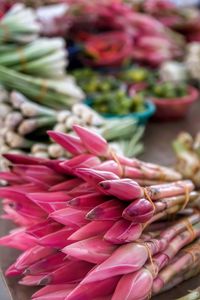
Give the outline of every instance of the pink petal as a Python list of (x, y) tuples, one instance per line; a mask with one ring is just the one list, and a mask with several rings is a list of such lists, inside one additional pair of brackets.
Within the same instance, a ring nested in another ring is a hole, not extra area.
[(44, 287), (35, 293), (34, 293), (32, 297), (35, 298), (36, 298), (40, 297), (45, 296), (51, 293), (64, 290), (69, 290), (69, 291), (73, 290), (76, 286), (76, 284), (58, 284), (56, 285), (49, 285)]
[(104, 162), (103, 162), (99, 165), (95, 167), (95, 170), (104, 171), (111, 172), (115, 174), (120, 177), (121, 177), (121, 172), (119, 164), (113, 160), (108, 160)]
[(64, 227), (63, 229), (59, 229), (61, 230), (49, 234), (43, 237), (38, 240), (38, 243), (43, 246), (56, 248), (60, 249), (68, 245), (68, 244), (72, 242), (68, 240), (69, 236), (73, 234), (76, 229), (75, 228), (71, 229), (70, 227)]
[(153, 283), (153, 279), (151, 273), (146, 269), (141, 269), (140, 271), (128, 274), (123, 276), (120, 280), (112, 297), (112, 300), (117, 300), (121, 299), (126, 300), (142, 300), (146, 299), (151, 295), (151, 291)]
[(89, 220), (117, 220), (121, 218), (125, 205), (124, 207), (123, 203), (117, 200), (109, 200), (97, 206), (87, 213), (86, 218)]
[(114, 291), (120, 278), (118, 275), (117, 277), (113, 277), (99, 282), (95, 284), (81, 284), (76, 287), (65, 299), (66, 300), (75, 300), (79, 299), (90, 300), (107, 299)]
[(76, 168), (91, 168), (96, 166), (100, 164), (100, 159), (97, 157), (93, 155), (89, 154), (82, 154), (73, 158), (68, 161), (61, 163), (61, 166), (69, 172), (69, 174), (72, 173), (73, 175), (73, 170)]
[(112, 253), (115, 250), (116, 246), (106, 241), (101, 237), (103, 236), (96, 236), (85, 240), (79, 241), (68, 246), (61, 250), (64, 252), (64, 253), (72, 257), (74, 257), (80, 260), (82, 260), (97, 264), (101, 263), (103, 261), (109, 257)]
[(5, 275), (11, 277), (12, 276), (16, 276), (21, 275), (23, 271), (21, 270), (19, 270), (15, 268), (15, 264), (11, 264), (13, 265), (9, 265), (11, 266), (6, 270)]
[(61, 266), (65, 264), (64, 260), (66, 256), (61, 252), (57, 252), (59, 253), (56, 253), (46, 257), (31, 265), (25, 270), (24, 274), (27, 275), (35, 275), (33, 276), (41, 275), (45, 275), (52, 271), (61, 267)]
[(15, 264), (15, 267), (20, 270), (24, 270), (25, 269), (32, 264), (46, 257), (47, 256), (52, 254), (55, 253), (55, 250), (50, 248), (40, 246), (36, 246), (27, 250), (19, 256)]
[(123, 212), (123, 217), (128, 220), (137, 223), (144, 223), (150, 220), (154, 214), (155, 210), (154, 207), (150, 201), (144, 198), (143, 198), (133, 201)]
[(71, 240), (73, 240), (77, 241), (86, 239), (97, 235), (101, 235), (105, 233), (109, 228), (111, 228), (114, 223), (114, 221), (93, 221), (83, 226), (72, 234), (69, 238)]
[(86, 168), (80, 168), (76, 169), (76, 174), (88, 183), (96, 187), (98, 183), (105, 180), (118, 179), (118, 176), (113, 173), (105, 171), (100, 171), (92, 169)]
[(117, 180), (108, 180), (100, 182), (99, 185), (102, 190), (106, 192), (106, 194), (112, 195), (120, 199), (121, 200), (131, 201), (135, 199), (140, 198), (144, 195), (143, 190), (139, 185), (138, 183), (130, 179), (121, 179)]
[(27, 286), (35, 286), (40, 285), (40, 281), (41, 281), (44, 275), (39, 275), (35, 276), (29, 275), (27, 276), (26, 276), (19, 281), (19, 285), (20, 284)]
[(65, 265), (59, 268), (53, 272), (40, 279), (41, 280), (37, 283), (40, 285), (52, 284), (67, 283), (76, 283), (81, 281), (85, 276), (93, 267), (94, 265), (90, 263), (82, 261), (72, 261), (68, 260), (70, 261), (66, 261)]
[(88, 151), (93, 154), (99, 156), (106, 156), (106, 155), (108, 151), (108, 145), (106, 140), (99, 135), (89, 130), (78, 125), (74, 125), (73, 128), (74, 130), (80, 138), (82, 142)]
[(13, 185), (18, 184), (26, 183), (27, 182), (26, 180), (22, 178), (17, 175), (10, 172), (5, 172), (1, 171), (0, 175), (0, 179), (7, 181), (8, 183)]
[(52, 220), (46, 220), (41, 223), (39, 223), (27, 229), (27, 233), (35, 237), (36, 238), (41, 238), (51, 233), (55, 232), (63, 227), (62, 225)]
[(95, 193), (96, 191), (96, 189), (88, 183), (85, 182), (83, 183), (78, 186), (74, 187), (74, 189), (72, 189), (72, 190), (68, 192), (69, 196), (71, 196), (71, 198), (77, 197), (80, 196), (91, 193)]
[(145, 246), (135, 243), (129, 243), (129, 244), (118, 247), (106, 260), (99, 265), (91, 272), (87, 276), (83, 281), (83, 283), (87, 283), (98, 282), (99, 280), (103, 280), (114, 276), (128, 274), (134, 272), (138, 270), (145, 264), (148, 259), (149, 255), (147, 250)]
[(79, 185), (84, 182), (79, 178), (72, 178), (74, 179), (70, 179), (55, 185), (50, 188), (49, 191), (52, 192), (65, 191), (65, 192), (69, 191), (75, 187)]
[(29, 193), (27, 196), (33, 201), (37, 203), (38, 202), (48, 202), (46, 203), (53, 202), (66, 202), (71, 199), (67, 192), (63, 191), (59, 191), (57, 192), (49, 192), (33, 193)]
[(76, 197), (71, 200), (68, 201), (68, 205), (75, 208), (80, 209), (89, 209), (94, 207), (102, 203), (106, 200), (106, 197), (105, 197), (99, 193), (90, 193), (92, 194), (87, 194), (82, 196)]
[(83, 153), (87, 151), (86, 150), (81, 141), (79, 138), (71, 135), (53, 131), (47, 131), (48, 135), (57, 143), (59, 144), (65, 149), (69, 152), (75, 155), (78, 155)]
[(36, 246), (36, 240), (32, 237), (30, 236), (26, 233), (24, 228), (22, 228), (18, 229), (13, 231), (12, 230), (10, 234), (1, 238), (0, 239), (0, 245), (7, 246), (21, 250), (25, 251), (26, 250), (35, 246)]
[(116, 244), (122, 244), (134, 241), (138, 239), (141, 235), (143, 230), (143, 226), (140, 224), (135, 224), (123, 219), (120, 220), (115, 222), (113, 226), (108, 230), (104, 236), (105, 239), (110, 242)]
[(22, 154), (6, 153), (8, 154), (4, 154), (3, 156), (10, 161), (15, 164), (22, 164), (35, 165), (39, 164), (38, 165), (42, 164), (45, 160), (45, 159), (33, 157), (31, 156), (29, 156)]
[(68, 207), (54, 212), (49, 215), (49, 217), (64, 225), (68, 225), (74, 227), (81, 227), (89, 222), (85, 219), (86, 212), (71, 208), (72, 207)]
[(3, 209), (7, 214), (0, 217), (3, 219), (11, 220), (17, 224), (19, 224), (21, 226), (30, 226), (34, 225), (39, 222), (41, 222), (44, 220), (40, 217), (38, 217), (33, 215), (28, 217), (23, 216), (17, 211), (8, 205), (3, 205)]

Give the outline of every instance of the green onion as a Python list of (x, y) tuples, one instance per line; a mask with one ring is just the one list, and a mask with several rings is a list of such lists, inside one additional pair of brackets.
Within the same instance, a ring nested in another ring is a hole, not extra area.
[(40, 32), (40, 26), (36, 19), (36, 15), (34, 11), (30, 8), (26, 8), (23, 4), (15, 4), (9, 11), (1, 20), (0, 23), (0, 42), (12, 42), (27, 43), (32, 41), (36, 39), (38, 36)]
[(83, 97), (82, 91), (76, 86), (74, 82), (70, 77), (66, 77), (61, 80), (53, 80), (47, 79), (37, 78), (27, 75), (22, 74), (13, 70), (0, 66), (0, 82), (7, 88), (11, 90), (16, 90), (22, 93), (27, 97), (31, 99), (48, 107), (57, 108), (55, 109), (70, 107), (76, 102), (82, 99)]

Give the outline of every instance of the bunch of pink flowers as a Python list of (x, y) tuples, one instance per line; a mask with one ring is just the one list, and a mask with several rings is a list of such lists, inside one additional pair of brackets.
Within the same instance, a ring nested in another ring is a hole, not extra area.
[[(1, 172), (0, 178), (7, 181), (8, 185), (0, 188), (0, 195), (3, 199), (4, 218), (13, 220), (19, 227), (0, 239), (0, 244), (24, 251), (6, 271), (7, 276), (23, 275), (20, 283), (29, 286), (45, 286), (33, 295), (33, 300), (106, 300), (111, 299), (142, 300), (171, 287), (184, 280), (197, 274), (200, 266), (200, 215), (196, 208), (199, 196), (190, 180), (182, 180), (181, 175), (172, 169), (116, 155), (103, 138), (85, 128), (75, 125), (74, 130), (77, 135), (71, 135), (50, 131), (49, 134), (52, 139), (73, 154), (73, 158), (66, 160), (55, 160), (35, 158), (28, 156), (10, 154), (4, 155), (11, 161), (11, 172)], [(169, 216), (173, 216), (170, 222)]]

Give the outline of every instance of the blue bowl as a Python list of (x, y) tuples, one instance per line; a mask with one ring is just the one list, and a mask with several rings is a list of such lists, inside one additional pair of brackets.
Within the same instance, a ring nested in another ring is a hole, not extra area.
[[(120, 115), (110, 114), (106, 113), (102, 114), (101, 115), (106, 118), (119, 118), (130, 117), (136, 119), (140, 125), (145, 125), (148, 121), (153, 115), (155, 113), (156, 109), (156, 108), (152, 101), (146, 100), (145, 103), (146, 110), (143, 112), (137, 112), (124, 115)], [(88, 98), (88, 99), (85, 100), (85, 104), (91, 107), (92, 107), (92, 104), (93, 100)]]

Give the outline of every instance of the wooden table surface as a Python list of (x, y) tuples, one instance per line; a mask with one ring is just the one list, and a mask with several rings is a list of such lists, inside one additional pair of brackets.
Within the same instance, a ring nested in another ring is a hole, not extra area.
[[(186, 119), (178, 121), (162, 123), (150, 122), (147, 128), (144, 141), (145, 143), (145, 153), (141, 157), (141, 159), (149, 161), (166, 165), (172, 165), (174, 162), (174, 158), (173, 153), (171, 149), (171, 142), (176, 136), (180, 131), (186, 130), (193, 134), (200, 130), (200, 101), (194, 105)], [(192, 289), (200, 285), (200, 276), (199, 276), (180, 285), (173, 290), (165, 294), (159, 295), (155, 300), (172, 300), (185, 294), (187, 291)], [(21, 286), (17, 284), (17, 278), (13, 278), (11, 279), (7, 279), (7, 283), (11, 291), (13, 300), (29, 300), (32, 293), (34, 289)], [(4, 248), (0, 248), (0, 265), (3, 271), (15, 260), (17, 254), (15, 250)], [(1, 236), (7, 233), (9, 228), (13, 226), (8, 222), (0, 219), (0, 234)], [(11, 296), (7, 296), (4, 290), (4, 282), (0, 277), (0, 300), (10, 300)]]

